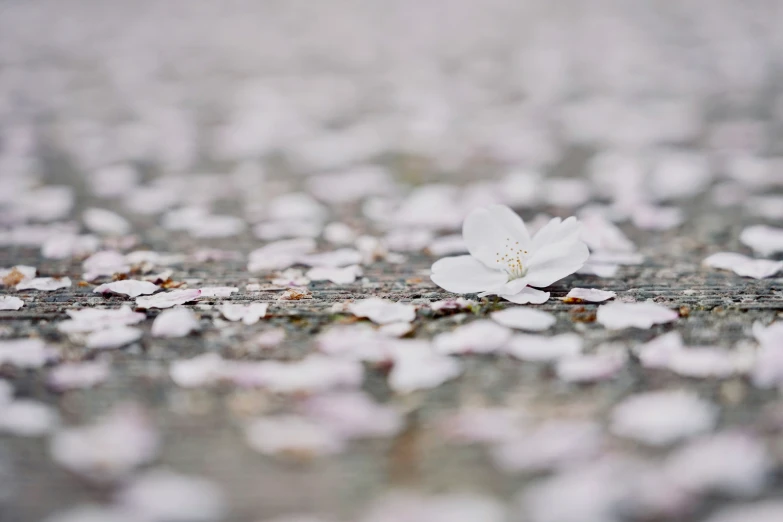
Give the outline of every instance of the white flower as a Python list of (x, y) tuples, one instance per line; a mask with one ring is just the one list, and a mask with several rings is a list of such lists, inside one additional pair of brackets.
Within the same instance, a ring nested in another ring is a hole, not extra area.
[(588, 246), (580, 239), (581, 225), (574, 216), (563, 221), (559, 218), (554, 218), (531, 238), (522, 219), (509, 208), (502, 205), (492, 205), (486, 208), (478, 208), (470, 213), (463, 224), (463, 237), (470, 255), (443, 258), (432, 265), (431, 280), (447, 291), (458, 293), (473, 293), (482, 292), (478, 296), (497, 295), (518, 304), (540, 304), (547, 301), (550, 294), (536, 289), (546, 287), (580, 269), (585, 263), (589, 255)]

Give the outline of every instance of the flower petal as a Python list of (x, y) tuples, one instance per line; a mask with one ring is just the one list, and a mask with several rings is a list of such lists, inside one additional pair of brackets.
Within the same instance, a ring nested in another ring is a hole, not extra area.
[(579, 240), (577, 235), (577, 239), (572, 242), (564, 241), (545, 246), (534, 254), (529, 263), (526, 279), (529, 285), (537, 287), (546, 287), (582, 268), (589, 256), (589, 251), (586, 245)]
[(543, 227), (538, 231), (532, 239), (532, 250), (537, 251), (548, 244), (562, 242), (574, 234), (580, 235), (581, 231), (581, 226), (578, 220), (572, 216), (563, 221), (561, 218), (553, 218)]
[(468, 215), (463, 224), (463, 237), (469, 253), (491, 268), (502, 269), (505, 265), (498, 262), (499, 256), (512, 254), (511, 249), (524, 251), (529, 249), (530, 237), (522, 219), (508, 207), (503, 205), (491, 205), (486, 208), (477, 208)]
[(539, 290), (530, 287), (526, 287), (516, 294), (496, 294), (500, 297), (517, 304), (542, 304), (549, 300), (550, 293)]
[(431, 277), (432, 281), (449, 292), (462, 293), (475, 293), (499, 287), (506, 282), (507, 276), (504, 272), (490, 269), (475, 258), (469, 255), (464, 256), (448, 257), (438, 260), (433, 264)]

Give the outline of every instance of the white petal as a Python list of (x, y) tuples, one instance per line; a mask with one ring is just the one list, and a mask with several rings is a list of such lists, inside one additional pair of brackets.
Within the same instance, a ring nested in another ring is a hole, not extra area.
[(148, 297), (138, 297), (136, 300), (136, 306), (139, 308), (149, 309), (154, 308), (164, 309), (173, 307), (177, 305), (181, 305), (194, 300), (201, 296), (201, 290), (194, 289), (192, 290), (176, 290), (158, 294)]
[(234, 293), (239, 291), (239, 287), (227, 287), (202, 287), (200, 297), (208, 297), (225, 298), (229, 297)]
[(269, 417), (256, 420), (246, 428), (246, 439), (251, 448), (261, 453), (269, 455), (284, 454), (295, 454), (311, 456), (318, 456), (334, 454), (341, 452), (345, 445), (344, 439), (334, 430), (326, 426), (302, 417), (290, 415)]
[(558, 378), (567, 382), (573, 382), (578, 383), (591, 382), (609, 379), (613, 377), (624, 367), (627, 360), (627, 354), (623, 351), (618, 350), (605, 353), (585, 354), (564, 358), (558, 361), (556, 371)]
[(629, 397), (613, 409), (611, 416), (611, 432), (618, 436), (631, 438), (643, 443), (657, 446), (666, 445), (677, 441), (712, 429), (717, 421), (718, 412), (716, 407), (700, 398), (695, 393), (679, 390), (665, 390), (645, 393)]
[(612, 291), (606, 291), (598, 289), (572, 288), (567, 295), (565, 299), (567, 301), (571, 300), (576, 302), (580, 301), (593, 302), (603, 302), (616, 297), (616, 293)]
[(163, 312), (154, 320), (152, 327), (151, 332), (154, 337), (176, 338), (183, 337), (194, 331), (199, 329), (199, 324), (196, 316), (193, 311), (187, 308), (174, 308)]
[(470, 254), (489, 267), (501, 269), (502, 265), (497, 261), (498, 257), (506, 254), (510, 249), (516, 250), (529, 250), (530, 238), (522, 219), (509, 208), (503, 205), (492, 205), (486, 208), (477, 208), (468, 215), (463, 224), (463, 238)]
[(550, 313), (530, 308), (512, 307), (490, 314), (491, 319), (506, 327), (532, 331), (542, 331), (547, 329), (555, 324), (556, 318)]
[(24, 281), (16, 285), (16, 290), (28, 290), (53, 291), (64, 288), (69, 288), (72, 284), (70, 278), (66, 277), (60, 278), (44, 277), (40, 277), (28, 281)]
[(93, 290), (94, 293), (108, 293), (124, 295), (133, 298), (143, 295), (152, 294), (161, 289), (158, 286), (150, 282), (137, 280), (122, 280), (114, 282), (100, 285)]
[(775, 261), (763, 259), (753, 259), (740, 254), (732, 253), (717, 253), (710, 256), (703, 261), (703, 264), (710, 267), (734, 271), (737, 275), (759, 279), (763, 279), (774, 275), (783, 269), (783, 261)]
[(377, 298), (370, 298), (350, 304), (348, 308), (351, 313), (358, 317), (367, 318), (377, 324), (389, 324), (399, 322), (412, 322), (416, 316), (416, 310), (414, 306), (407, 304), (394, 302)]
[[(756, 496), (762, 492), (770, 476), (772, 459), (761, 441), (744, 433), (738, 432), (726, 431), (714, 435), (697, 439), (672, 454), (667, 458), (664, 469), (667, 477), (674, 483), (691, 491), (705, 493), (712, 492), (729, 494), (733, 496)], [(755, 520), (749, 516), (748, 521)]]
[(783, 228), (778, 228), (762, 225), (745, 228), (740, 235), (740, 241), (744, 244), (750, 247), (756, 252), (764, 256), (779, 252), (783, 252)]
[(508, 278), (506, 274), (499, 270), (492, 270), (471, 256), (457, 256), (440, 259), (433, 264), (431, 277), (432, 281), (449, 292), (460, 293), (475, 293), (496, 288), (504, 284)]
[(93, 349), (107, 349), (118, 348), (134, 342), (138, 340), (142, 337), (143, 332), (139, 329), (125, 326), (118, 326), (113, 328), (97, 331), (89, 335), (86, 340), (86, 347)]
[(502, 348), (512, 335), (511, 330), (492, 321), (484, 320), (479, 320), (460, 326), (453, 331), (438, 334), (433, 341), (435, 351), (442, 354), (489, 353), (494, 352)]
[(577, 236), (569, 236), (574, 239), (546, 245), (534, 253), (529, 261), (528, 272), (526, 278), (529, 285), (541, 288), (548, 286), (559, 280), (572, 274), (583, 267), (589, 256), (589, 251), (586, 245)]
[(631, 327), (648, 329), (655, 325), (676, 321), (679, 317), (678, 313), (664, 306), (649, 302), (633, 303), (623, 303), (618, 302), (605, 305), (599, 307), (597, 313), (597, 321), (608, 329), (621, 329)]
[(569, 333), (550, 337), (541, 335), (523, 334), (519, 334), (512, 337), (506, 349), (509, 354), (521, 360), (534, 361), (551, 361), (580, 354), (582, 350), (583, 341), (577, 334)]
[(498, 293), (500, 297), (517, 304), (542, 304), (548, 301), (550, 294), (549, 292), (545, 292), (531, 287), (527, 287), (515, 294), (508, 294)]
[(221, 491), (215, 484), (203, 478), (175, 473), (164, 468), (147, 472), (135, 478), (118, 493), (118, 503), (143, 520), (164, 520), (172, 522), (208, 522), (222, 519), (226, 511), (225, 500)]
[(532, 250), (536, 251), (549, 244), (560, 242), (574, 235), (580, 236), (581, 232), (581, 226), (578, 220), (574, 217), (569, 217), (564, 221), (557, 217), (551, 219), (548, 223), (537, 232), (532, 239)]
[(0, 310), (13, 310), (15, 311), (21, 309), (24, 305), (24, 301), (18, 297), (10, 296), (0, 296)]

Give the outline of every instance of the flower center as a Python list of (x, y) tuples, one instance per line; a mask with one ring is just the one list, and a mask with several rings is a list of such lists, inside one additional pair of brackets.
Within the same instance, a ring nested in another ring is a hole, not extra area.
[(506, 242), (505, 249), (496, 253), (496, 262), (501, 265), (508, 275), (510, 281), (524, 277), (527, 273), (527, 269), (524, 262), (528, 252), (519, 247), (519, 242), (512, 242), (510, 238), (506, 238)]

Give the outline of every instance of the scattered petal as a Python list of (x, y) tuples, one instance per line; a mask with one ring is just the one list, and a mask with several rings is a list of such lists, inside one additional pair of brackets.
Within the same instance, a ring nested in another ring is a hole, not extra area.
[(97, 234), (112, 235), (124, 235), (130, 232), (131, 228), (130, 224), (126, 219), (115, 213), (108, 210), (96, 208), (89, 208), (83, 212), (83, 219), (86, 226), (90, 231)]
[(754, 251), (763, 256), (768, 256), (776, 253), (783, 252), (783, 228), (777, 228), (764, 225), (759, 225), (746, 228), (740, 233), (740, 241), (754, 250)]
[(58, 330), (63, 333), (85, 333), (122, 326), (128, 326), (144, 321), (146, 317), (145, 314), (132, 311), (130, 307), (126, 306), (117, 309), (87, 308), (76, 310), (67, 310), (66, 312), (72, 319), (61, 322), (57, 325)]
[(48, 376), (47, 382), (50, 387), (58, 391), (65, 391), (77, 389), (85, 389), (92, 388), (106, 381), (112, 373), (108, 362), (98, 360), (89, 362), (69, 363), (62, 364), (52, 369)]
[(511, 330), (492, 321), (484, 320), (478, 320), (458, 327), (451, 332), (445, 332), (437, 335), (433, 341), (435, 351), (442, 354), (491, 353), (502, 349), (513, 335)]
[(96, 331), (88, 335), (85, 342), (86, 347), (92, 349), (110, 349), (119, 348), (135, 342), (142, 338), (143, 332), (139, 329), (126, 326), (116, 326), (111, 328)]
[(572, 288), (563, 300), (566, 302), (587, 302), (600, 303), (616, 297), (616, 293), (612, 291), (606, 291), (598, 289)]
[(603, 439), (600, 426), (591, 422), (567, 421), (550, 421), (529, 430), (525, 430), (522, 434), (497, 445), (492, 449), (491, 456), (494, 463), (498, 468), (507, 473), (534, 472), (554, 469), (563, 466), (569, 466), (592, 457), (599, 452)]
[(678, 390), (667, 390), (644, 393), (632, 396), (626, 399), (614, 408), (611, 414), (611, 432), (617, 436), (630, 438), (642, 443), (655, 446), (663, 446), (708, 431), (713, 428), (717, 421), (717, 408), (690, 392)]
[(761, 494), (770, 476), (772, 459), (763, 444), (754, 438), (739, 432), (723, 432), (714, 435), (694, 440), (668, 457), (665, 466), (665, 473), (672, 482), (687, 490), (702, 493), (721, 493), (736, 496), (752, 497)]
[(411, 322), (415, 320), (416, 316), (416, 311), (415, 306), (386, 300), (378, 298), (370, 298), (350, 304), (349, 309), (351, 313), (358, 317), (367, 318), (377, 324), (386, 324), (400, 322)]
[(83, 262), (82, 267), (84, 273), (83, 278), (87, 281), (93, 281), (101, 277), (110, 277), (116, 274), (126, 274), (131, 268), (130, 263), (123, 255), (115, 251), (102, 251), (94, 254)]
[(125, 405), (115, 409), (92, 424), (80, 427), (65, 428), (55, 434), (50, 443), (50, 450), (53, 460), (69, 471), (96, 483), (114, 482), (125, 477), (137, 467), (150, 462), (158, 455), (159, 437), (146, 413), (138, 407), (131, 405)]
[(257, 323), (261, 318), (265, 317), (269, 306), (269, 303), (252, 303), (247, 305), (239, 304), (226, 303), (221, 306), (221, 314), (228, 320), (234, 322), (241, 320), (245, 325), (252, 325)]
[(161, 289), (151, 282), (128, 279), (100, 285), (93, 290), (94, 293), (107, 293), (125, 295), (134, 298), (143, 295), (150, 295)]
[(227, 508), (222, 492), (215, 484), (208, 480), (198, 477), (179, 474), (165, 469), (160, 469), (146, 472), (135, 478), (119, 492), (117, 502), (142, 520), (174, 522), (208, 522), (222, 519), (225, 515)]
[(194, 312), (190, 309), (186, 308), (176, 308), (163, 311), (158, 316), (153, 323), (151, 332), (154, 337), (173, 338), (185, 337), (194, 331), (198, 331), (200, 327), (198, 319)]
[(259, 419), (251, 423), (246, 429), (246, 438), (251, 448), (265, 455), (285, 455), (302, 458), (309, 458), (340, 453), (344, 449), (345, 439), (332, 429), (320, 423), (301, 417), (286, 415)]
[(403, 427), (402, 416), (392, 407), (375, 403), (370, 397), (363, 393), (354, 391), (315, 396), (307, 400), (304, 405), (303, 410), (307, 417), (316, 421), (320, 424), (327, 426), (346, 439), (350, 439), (374, 437), (390, 437), (394, 435)]
[(506, 348), (507, 353), (521, 360), (541, 362), (555, 361), (565, 357), (574, 356), (581, 353), (583, 341), (579, 335), (569, 333), (550, 337), (538, 335), (522, 334), (516, 334), (510, 340)]
[(664, 306), (650, 302), (630, 303), (615, 302), (598, 307), (596, 320), (605, 327), (611, 329), (622, 329), (632, 327), (644, 329), (648, 329), (655, 325), (676, 321), (679, 317), (678, 313)]
[(136, 306), (143, 309), (147, 309), (156, 308), (160, 309), (171, 308), (175, 306), (184, 304), (197, 299), (201, 296), (201, 290), (195, 289), (191, 290), (176, 290), (168, 292), (159, 293), (149, 297), (140, 297), (136, 299)]
[(0, 296), (0, 311), (7, 310), (11, 310), (16, 311), (21, 309), (25, 304), (23, 300), (17, 297), (11, 296)]
[(183, 360), (173, 361), (170, 366), (169, 373), (172, 379), (178, 386), (186, 388), (193, 388), (203, 386), (208, 386), (216, 383), (223, 377), (226, 372), (227, 367), (226, 362), (217, 353), (205, 353), (189, 359)]
[(0, 365), (5, 364), (9, 364), (21, 368), (39, 368), (43, 366), (52, 358), (52, 354), (47, 348), (43, 340), (34, 338), (24, 339), (0, 340)]
[(202, 287), (200, 297), (224, 298), (228, 298), (234, 293), (239, 291), (239, 287)]
[(750, 258), (741, 254), (721, 252), (711, 255), (703, 261), (704, 265), (709, 267), (733, 271), (738, 275), (745, 277), (750, 277), (756, 279), (762, 279), (773, 276), (783, 269), (783, 261), (775, 261), (763, 259), (756, 259)]
[(344, 268), (320, 267), (316, 267), (311, 269), (306, 273), (306, 277), (313, 281), (319, 281), (326, 280), (339, 285), (346, 285), (354, 282), (356, 278), (362, 275), (362, 268), (358, 265), (351, 265)]
[(435, 353), (420, 346), (411, 344), (397, 347), (393, 354), (394, 365), (388, 379), (389, 386), (397, 393), (409, 393), (417, 390), (434, 388), (449, 380), (458, 377), (463, 371), (462, 365), (454, 358)]
[(19, 283), (16, 287), (16, 291), (27, 290), (53, 291), (65, 288), (70, 288), (72, 284), (70, 278), (66, 277), (59, 278), (45, 277), (41, 277)]
[(556, 319), (554, 315), (544, 311), (520, 307), (513, 307), (498, 311), (490, 314), (491, 319), (500, 324), (506, 327), (530, 331), (542, 331), (548, 329), (556, 323)]
[(17, 399), (7, 404), (0, 406), (0, 433), (26, 437), (35, 437), (44, 436), (54, 429), (59, 422), (59, 418), (55, 410), (46, 404), (37, 401), (26, 399)]
[(556, 372), (558, 378), (566, 382), (581, 383), (605, 380), (612, 378), (626, 365), (627, 355), (624, 350), (610, 350), (603, 353), (587, 354), (565, 357), (557, 361)]

